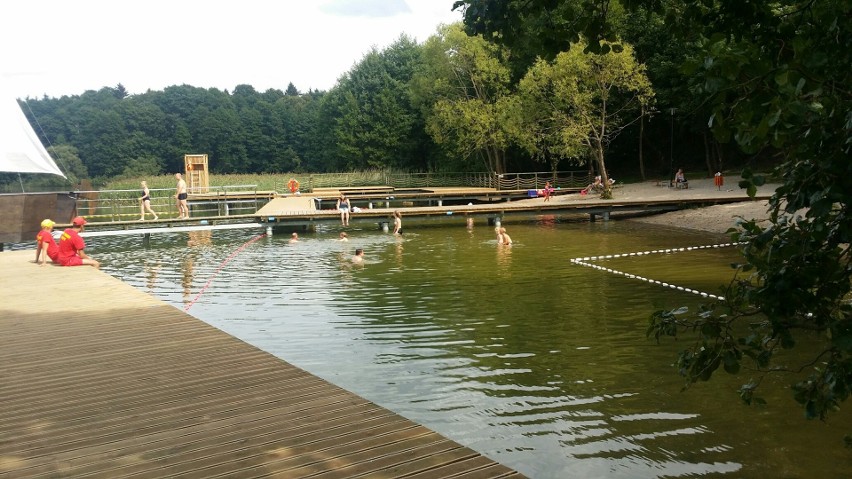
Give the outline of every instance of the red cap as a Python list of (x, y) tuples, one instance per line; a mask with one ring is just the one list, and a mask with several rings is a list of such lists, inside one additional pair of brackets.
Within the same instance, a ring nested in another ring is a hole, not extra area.
[(82, 226), (86, 224), (87, 222), (83, 217), (79, 216), (72, 219), (72, 224), (75, 226)]

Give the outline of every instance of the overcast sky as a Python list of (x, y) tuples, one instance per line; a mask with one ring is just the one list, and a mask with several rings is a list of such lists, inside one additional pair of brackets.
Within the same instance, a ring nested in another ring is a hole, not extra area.
[(232, 91), (237, 84), (249, 84), (259, 91), (275, 88), (284, 90), (291, 81), (302, 93), (310, 89), (327, 90), (374, 46), (382, 50), (405, 33), (421, 44), (441, 25), (461, 20), (461, 13), (451, 11), (454, 0), (247, 0), (236, 2), (188, 0), (6, 0), (0, 7), (0, 74), (14, 97), (69, 96), (121, 83), (132, 94), (183, 84)]

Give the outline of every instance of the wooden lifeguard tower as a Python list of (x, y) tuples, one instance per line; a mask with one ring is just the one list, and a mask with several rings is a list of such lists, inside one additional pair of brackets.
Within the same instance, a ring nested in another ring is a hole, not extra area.
[(208, 154), (186, 154), (184, 158), (185, 168), (185, 177), (189, 194), (204, 194), (209, 192), (208, 161)]

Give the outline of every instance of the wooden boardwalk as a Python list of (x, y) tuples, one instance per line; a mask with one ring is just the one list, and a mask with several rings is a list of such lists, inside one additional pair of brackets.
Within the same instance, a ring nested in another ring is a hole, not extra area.
[(92, 477), (111, 478), (313, 477), (520, 478), (518, 473), (409, 420), (305, 372), (90, 267), (67, 268), (32, 264), (34, 251), (0, 252), (0, 286), (4, 294), (0, 315), (0, 476), (12, 478)]

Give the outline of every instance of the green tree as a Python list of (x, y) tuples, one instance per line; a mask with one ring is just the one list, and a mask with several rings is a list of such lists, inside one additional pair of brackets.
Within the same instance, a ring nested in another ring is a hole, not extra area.
[[(848, 212), (852, 195), (852, 162), (848, 161), (852, 142), (852, 70), (837, 65), (852, 65), (852, 33), (848, 27), (852, 6), (842, 1), (783, 2), (746, 4), (719, 2), (715, 9), (703, 9), (694, 4), (688, 22), (706, 23), (712, 33), (702, 40), (704, 58), (689, 70), (703, 80), (696, 92), (710, 100), (713, 111), (710, 121), (718, 138), (735, 140), (747, 153), (770, 148), (782, 160), (775, 173), (783, 182), (770, 201), (771, 226), (763, 227), (747, 221), (733, 238), (744, 243), (744, 262), (737, 268), (749, 276), (733, 282), (724, 303), (715, 305), (699, 317), (681, 320), (669, 312), (657, 312), (652, 319), (651, 334), (677, 334), (676, 324), (698, 328), (703, 334), (696, 345), (682, 352), (677, 363), (689, 382), (708, 379), (718, 367), (737, 372), (743, 357), (751, 358), (762, 373), (785, 371), (795, 377), (794, 398), (804, 406), (807, 416), (823, 418), (847, 399), (852, 391), (852, 297), (850, 293), (852, 222)], [(823, 338), (811, 361), (798, 366), (779, 366), (774, 359), (779, 350), (793, 347), (805, 337)], [(751, 191), (765, 179), (746, 170), (741, 185)], [(746, 401), (754, 401), (759, 378), (742, 386), (740, 394)], [(739, 334), (739, 323), (748, 322), (748, 335)]]
[(426, 125), (427, 130), (436, 143), (447, 145), (452, 152), (462, 158), (479, 157), (489, 171), (501, 174), (507, 171), (505, 150), (510, 144), (508, 121), (512, 109), (513, 101), (511, 97), (509, 69), (503, 59), (507, 52), (477, 36), (469, 36), (463, 31), (461, 23), (442, 27), (438, 33), (427, 40), (424, 46), (425, 66), (413, 84), (421, 103), (432, 105)]
[[(621, 0), (629, 8), (644, 6), (650, 11), (664, 11), (667, 25), (684, 47), (694, 48), (696, 61), (685, 72), (696, 79), (691, 93), (704, 100), (711, 110), (707, 120), (719, 142), (734, 141), (745, 153), (770, 153), (778, 159), (774, 174), (783, 182), (770, 201), (770, 225), (766, 228), (747, 221), (732, 237), (745, 243), (739, 279), (733, 282), (723, 301), (709, 306), (696, 317), (683, 319), (682, 309), (654, 312), (648, 334), (658, 338), (676, 334), (681, 326), (698, 331), (697, 343), (680, 354), (677, 365), (689, 384), (710, 378), (718, 368), (737, 373), (746, 357), (763, 373), (784, 371), (795, 376), (794, 395), (809, 416), (823, 418), (847, 399), (852, 391), (852, 304), (850, 300), (852, 221), (848, 212), (852, 186), (852, 100), (849, 86), (852, 82), (852, 29), (848, 28), (852, 5), (844, 0), (778, 0), (771, 2), (748, 2), (740, 0), (684, 0), (664, 2), (657, 0)], [(591, 8), (565, 23), (565, 16), (554, 16), (561, 23), (538, 24), (534, 21), (555, 12), (553, 0), (508, 1), (469, 0), (456, 2), (455, 7), (465, 9), (466, 27), (502, 42), (538, 42), (541, 56), (552, 56), (575, 35), (585, 33), (595, 46), (613, 32), (605, 8)], [(794, 347), (802, 336), (821, 339), (809, 362), (789, 368), (776, 364), (775, 355), (779, 350)], [(740, 185), (752, 192), (766, 179), (747, 170)], [(740, 393), (746, 401), (754, 401), (758, 379), (743, 386)], [(609, 5), (609, 1), (589, 1), (590, 7)]]
[(82, 179), (89, 178), (89, 174), (81, 160), (75, 147), (67, 144), (54, 145), (46, 149), (54, 159), (61, 169), (72, 183), (77, 183)]
[(301, 94), (292, 82), (289, 82), (285, 94), (288, 96), (298, 96)]
[(334, 111), (334, 136), (337, 143), (340, 164), (345, 169), (390, 168), (405, 168), (413, 165), (412, 159), (418, 159), (424, 136), (421, 128), (418, 132), (418, 111), (412, 106), (408, 93), (408, 84), (419, 62), (420, 48), (410, 37), (402, 36), (387, 48), (381, 51), (374, 49), (368, 53), (345, 75), (340, 79), (332, 94), (326, 101), (335, 103), (329, 111)]
[(605, 156), (607, 146), (628, 124), (638, 119), (651, 104), (653, 93), (643, 66), (636, 62), (630, 45), (624, 44), (617, 51), (613, 49), (604, 54), (587, 54), (583, 41), (566, 52), (558, 54), (553, 62), (539, 60), (521, 81), (519, 87), (523, 112), (516, 135), (521, 143), (534, 154), (555, 158), (582, 158), (585, 150), (594, 158), (605, 185), (602, 198), (611, 198), (612, 194), (608, 179)]

